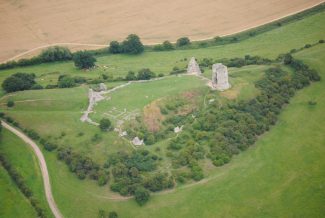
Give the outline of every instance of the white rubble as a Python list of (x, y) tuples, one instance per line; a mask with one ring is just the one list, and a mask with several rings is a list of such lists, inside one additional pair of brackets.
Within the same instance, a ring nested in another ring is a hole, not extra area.
[(178, 127), (178, 126), (174, 128), (174, 132), (177, 133), (181, 132), (183, 127), (184, 126)]
[(132, 144), (138, 146), (145, 144), (143, 142), (143, 140), (141, 140), (137, 137), (136, 137), (132, 140)]

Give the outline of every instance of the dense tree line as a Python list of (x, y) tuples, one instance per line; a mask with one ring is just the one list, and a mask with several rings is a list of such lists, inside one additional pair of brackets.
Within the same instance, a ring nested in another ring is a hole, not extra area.
[(26, 182), (19, 172), (11, 165), (10, 161), (6, 158), (4, 154), (0, 153), (0, 163), (8, 173), (12, 180), (17, 186), (18, 188), (29, 201), (35, 210), (37, 214), (38, 218), (39, 217), (45, 218), (46, 216), (43, 208), (42, 208), (37, 200), (33, 195), (33, 193), (31, 189), (27, 186)]
[(109, 48), (109, 52), (113, 54), (123, 53), (128, 54), (139, 54), (143, 52), (144, 51), (144, 47), (139, 37), (135, 34), (131, 34), (121, 43), (114, 41), (110, 42)]
[(111, 189), (116, 192), (118, 192), (122, 195), (134, 195), (137, 202), (142, 206), (149, 198), (149, 191), (160, 191), (168, 188), (172, 188), (174, 185), (172, 178), (166, 174), (158, 173), (151, 173), (157, 168), (158, 156), (150, 154), (148, 150), (136, 150), (131, 153), (125, 152), (120, 152), (110, 155), (104, 167), (110, 167), (115, 181), (111, 185)]

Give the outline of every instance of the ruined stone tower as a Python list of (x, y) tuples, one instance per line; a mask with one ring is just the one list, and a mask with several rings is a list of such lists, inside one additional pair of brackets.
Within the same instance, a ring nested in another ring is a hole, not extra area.
[(215, 89), (222, 91), (227, 89), (230, 88), (230, 85), (228, 81), (228, 71), (226, 66), (220, 63), (219, 63), (212, 65), (212, 88)]
[(192, 57), (188, 65), (187, 72), (189, 74), (201, 75), (202, 74), (199, 66), (196, 61), (194, 57)]

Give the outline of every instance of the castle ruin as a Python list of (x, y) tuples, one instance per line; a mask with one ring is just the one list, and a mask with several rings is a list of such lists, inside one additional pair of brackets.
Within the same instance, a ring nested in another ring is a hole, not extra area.
[(192, 74), (200, 76), (202, 74), (199, 66), (197, 63), (195, 58), (193, 57), (192, 57), (188, 65), (187, 72), (188, 74)]
[(228, 81), (228, 71), (226, 66), (220, 63), (219, 63), (212, 65), (212, 88), (218, 90), (223, 91), (230, 88), (230, 85)]

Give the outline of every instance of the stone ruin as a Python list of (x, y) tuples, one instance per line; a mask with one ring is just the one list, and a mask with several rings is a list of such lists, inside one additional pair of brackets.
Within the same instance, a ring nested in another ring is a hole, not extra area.
[(228, 71), (226, 66), (220, 63), (219, 63), (212, 65), (212, 88), (218, 90), (223, 91), (230, 88), (230, 85), (228, 81)]
[(188, 65), (187, 72), (189, 74), (201, 75), (202, 74), (199, 66), (197, 63), (195, 58), (193, 57), (192, 57)]
[(145, 144), (143, 142), (143, 140), (141, 140), (137, 137), (136, 137), (132, 140), (132, 144), (138, 146)]
[(100, 83), (99, 86), (99, 91), (106, 91), (107, 90), (107, 86), (103, 83)]

